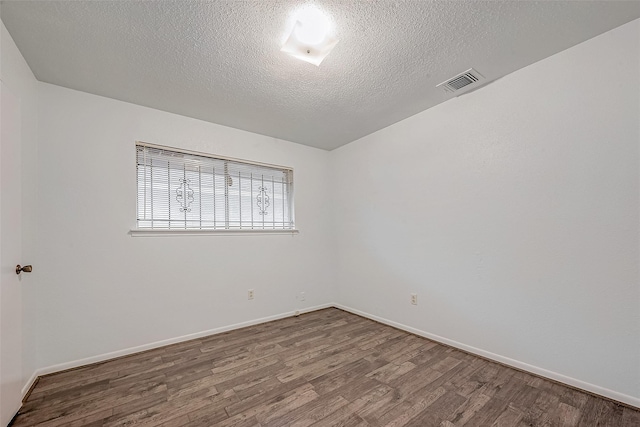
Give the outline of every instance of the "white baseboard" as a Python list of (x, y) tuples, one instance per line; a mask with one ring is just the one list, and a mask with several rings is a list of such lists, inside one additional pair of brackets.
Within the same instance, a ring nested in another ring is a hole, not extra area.
[(35, 382), (39, 375), (37, 370), (32, 373), (32, 374), (23, 387), (21, 391), (21, 398), (24, 399), (24, 398), (31, 388)]
[(340, 304), (334, 304), (334, 307), (378, 322), (450, 346), (524, 371), (581, 389), (640, 409), (640, 399), (602, 387), (535, 366), (455, 341), (396, 322), (374, 315)]
[(22, 398), (24, 398), (33, 385), (37, 378), (41, 376), (96, 363), (153, 349), (165, 346), (225, 332), (276, 320), (294, 316), (300, 314), (319, 310), (336, 306), (332, 303), (327, 303), (316, 306), (305, 308), (252, 320), (203, 331), (129, 348), (63, 363), (37, 369), (31, 376), (22, 389)]

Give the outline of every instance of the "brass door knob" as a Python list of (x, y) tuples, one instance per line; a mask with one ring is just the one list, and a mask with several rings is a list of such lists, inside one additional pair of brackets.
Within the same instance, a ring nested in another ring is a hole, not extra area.
[(27, 265), (23, 267), (18, 264), (16, 267), (16, 274), (18, 274), (18, 275), (22, 272), (30, 273), (33, 269), (31, 265)]

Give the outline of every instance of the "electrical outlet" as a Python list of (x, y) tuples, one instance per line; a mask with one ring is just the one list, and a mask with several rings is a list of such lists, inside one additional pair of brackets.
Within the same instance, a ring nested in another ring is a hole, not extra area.
[(410, 300), (412, 305), (417, 305), (418, 303), (418, 298), (417, 294), (413, 293), (411, 294), (410, 295)]
[(253, 300), (254, 298), (254, 291), (253, 289), (249, 289), (248, 292), (248, 298), (249, 300)]
[(305, 301), (306, 298), (305, 293), (306, 292), (300, 292), (298, 298), (299, 301)]

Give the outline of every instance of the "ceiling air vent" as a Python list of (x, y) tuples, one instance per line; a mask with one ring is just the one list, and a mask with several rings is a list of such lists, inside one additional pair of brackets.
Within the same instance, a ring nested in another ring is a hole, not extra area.
[(485, 79), (482, 75), (472, 68), (451, 78), (442, 83), (438, 84), (436, 87), (441, 89), (448, 93), (454, 93), (460, 91), (464, 88), (476, 87), (478, 82)]

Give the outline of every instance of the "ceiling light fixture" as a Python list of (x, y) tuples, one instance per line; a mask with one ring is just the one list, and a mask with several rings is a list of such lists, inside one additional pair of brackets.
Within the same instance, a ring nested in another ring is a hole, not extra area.
[(330, 19), (316, 7), (305, 7), (296, 14), (292, 30), (281, 50), (282, 51), (294, 57), (318, 66), (331, 51), (339, 41), (332, 34), (332, 27)]

